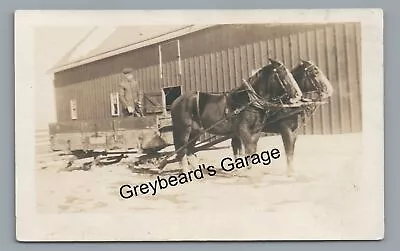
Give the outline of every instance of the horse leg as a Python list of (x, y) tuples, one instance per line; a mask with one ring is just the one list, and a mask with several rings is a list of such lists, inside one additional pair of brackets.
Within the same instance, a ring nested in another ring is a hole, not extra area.
[[(175, 148), (176, 150), (183, 146), (188, 142), (190, 134), (191, 128), (186, 128), (185, 130), (177, 131), (173, 131), (174, 137), (174, 142)], [(188, 163), (187, 154), (188, 150), (186, 146), (183, 149), (176, 153), (176, 159), (178, 160), (180, 167), (181, 170), (186, 171), (190, 168), (188, 168)]]
[(197, 167), (198, 165), (198, 160), (196, 155), (195, 154), (195, 145), (197, 140), (194, 140), (193, 139), (199, 135), (200, 131), (192, 129), (188, 141), (190, 141), (193, 140), (188, 146), (187, 147), (187, 155), (188, 161), (191, 166)]
[[(250, 156), (255, 153), (257, 152), (257, 141), (252, 141), (248, 143), (247, 146), (245, 144), (245, 154), (246, 156)], [(248, 169), (252, 169), (254, 166), (251, 162), (250, 160), (248, 164)]]
[(237, 157), (243, 154), (242, 149), (242, 143), (240, 139), (241, 138), (236, 137), (232, 137), (231, 144), (233, 152), (234, 158), (235, 159), (237, 159)]
[[(255, 135), (251, 135), (251, 134), (246, 132), (243, 136), (242, 140), (245, 150), (245, 154), (246, 156), (250, 156), (255, 153), (257, 152), (257, 147), (258, 141), (261, 135), (260, 133), (256, 133)], [(248, 165), (248, 169), (250, 169), (254, 166), (249, 158)]]
[(294, 148), (297, 137), (296, 131), (292, 131), (290, 127), (284, 124), (281, 124), (281, 135), (285, 149), (285, 151), (287, 158), (287, 176), (290, 177), (292, 176), (294, 172), (293, 167), (293, 162)]

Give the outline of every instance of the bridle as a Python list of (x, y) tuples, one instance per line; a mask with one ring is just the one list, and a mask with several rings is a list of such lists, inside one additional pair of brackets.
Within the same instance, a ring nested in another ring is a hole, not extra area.
[(315, 90), (304, 92), (302, 93), (304, 94), (312, 94), (317, 93), (320, 98), (323, 96), (322, 94), (324, 91), (320, 86), (315, 78), (315, 71), (319, 71), (319, 70), (315, 65), (311, 64), (310, 66), (306, 66), (303, 71), (303, 75), (302, 82), (308, 81), (310, 82), (314, 89)]
[(256, 92), (253, 87), (249, 82), (251, 80), (256, 76), (258, 76), (260, 70), (248, 78), (248, 80), (243, 79), (243, 82), (246, 88), (244, 91), (247, 91), (248, 93), (249, 100), (252, 106), (264, 110), (268, 110), (271, 103), (276, 103), (283, 104), (285, 99), (286, 101), (288, 98), (289, 94), (288, 94), (290, 90), (283, 83), (283, 81), (280, 77), (278, 71), (279, 68), (284, 68), (284, 70), (286, 70), (284, 65), (280, 64), (279, 66), (273, 68), (272, 71), (272, 75), (268, 77), (271, 78), (275, 77), (278, 82), (285, 92), (280, 96), (274, 97), (269, 100), (266, 99)]
[[(323, 95), (322, 94), (323, 90), (318, 83), (318, 82), (315, 78), (317, 73), (319, 73), (319, 69), (314, 65), (310, 63), (310, 65), (308, 66), (304, 66), (302, 80), (303, 85), (305, 81), (309, 81), (313, 87), (314, 89), (315, 90), (304, 92), (303, 90), (303, 95), (311, 94), (311, 97), (315, 92), (318, 96), (320, 98), (316, 100), (314, 99), (311, 101), (321, 101)], [(302, 120), (302, 124), (305, 126), (306, 122), (305, 120), (306, 116), (312, 116), (316, 110), (317, 106), (316, 104), (310, 104), (306, 106), (304, 110), (301, 114)]]

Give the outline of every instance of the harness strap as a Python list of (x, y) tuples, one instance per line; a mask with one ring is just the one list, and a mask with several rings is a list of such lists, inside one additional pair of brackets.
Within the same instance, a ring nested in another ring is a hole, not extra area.
[(227, 116), (228, 116), (229, 112), (229, 108), (228, 104), (229, 106), (228, 102), (229, 104), (228, 96), (225, 92), (223, 95), (225, 100), (225, 105), (226, 103), (224, 110), (224, 115)]
[(250, 93), (248, 94), (249, 100), (250, 103), (257, 108), (264, 110), (267, 109), (267, 103), (260, 95), (255, 92), (254, 88), (250, 85), (246, 79), (243, 79), (243, 81), (247, 88), (249, 89)]

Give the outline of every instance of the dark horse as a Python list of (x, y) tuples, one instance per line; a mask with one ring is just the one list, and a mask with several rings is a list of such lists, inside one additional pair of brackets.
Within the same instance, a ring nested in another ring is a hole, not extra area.
[[(290, 176), (293, 174), (293, 157), (296, 139), (297, 139), (297, 129), (299, 128), (301, 116), (305, 116), (304, 111), (300, 113), (292, 113), (301, 108), (280, 108), (279, 110), (273, 111), (267, 114), (267, 120), (263, 129), (264, 132), (277, 133), (281, 134), (287, 158), (287, 175)], [(301, 59), (300, 64), (291, 71), (302, 92), (303, 97), (301, 98), (305, 101), (322, 101), (330, 97), (333, 93), (332, 85), (323, 72), (311, 61), (306, 61)], [(317, 104), (309, 103), (306, 107), (309, 111), (313, 112), (317, 108)], [(274, 123), (274, 119), (285, 114), (293, 114), (280, 119)], [(268, 123), (270, 120), (272, 123)]]
[(206, 130), (211, 134), (232, 137), (232, 141), (243, 143), (246, 154), (250, 154), (255, 153), (258, 141), (263, 129), (265, 121), (265, 112), (264, 103), (278, 101), (286, 103), (293, 103), (299, 101), (302, 95), (301, 91), (289, 70), (281, 63), (270, 59), (270, 64), (263, 67), (254, 74), (239, 87), (228, 93), (218, 94), (212, 94), (199, 92), (195, 93), (186, 93), (182, 95), (174, 101), (171, 107), (171, 111), (174, 143), (177, 154), (176, 158), (180, 163), (182, 169), (186, 170), (188, 163), (187, 157), (194, 157), (195, 144), (199, 135)]

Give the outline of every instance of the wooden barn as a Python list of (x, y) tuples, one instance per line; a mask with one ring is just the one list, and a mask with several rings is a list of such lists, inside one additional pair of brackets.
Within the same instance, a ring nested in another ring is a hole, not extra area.
[[(148, 124), (143, 121), (134, 125), (123, 120), (118, 99), (118, 84), (122, 75), (121, 70), (125, 67), (133, 68), (135, 77), (138, 81), (144, 97), (143, 103), (146, 116), (152, 121), (156, 114), (168, 114), (169, 107), (175, 98), (185, 91), (225, 92), (242, 84), (242, 79), (250, 76), (252, 71), (266, 64), (269, 58), (280, 60), (288, 67), (294, 68), (301, 58), (315, 62), (331, 82), (335, 92), (329, 103), (318, 108), (313, 117), (307, 119), (307, 123), (300, 133), (307, 134), (327, 134), (361, 132), (361, 63), (360, 54), (361, 29), (359, 23), (334, 23), (330, 24), (261, 24), (197, 25), (154, 27), (119, 27), (112, 31), (97, 47), (77, 56), (72, 57), (82, 44), (78, 45), (53, 68), (57, 118), (57, 123), (50, 125), (50, 132), (53, 136), (63, 132), (83, 134), (87, 132), (100, 131), (115, 130), (115, 121), (119, 121), (119, 129), (124, 122), (126, 128), (145, 128)], [(87, 40), (94, 34), (88, 34)]]

